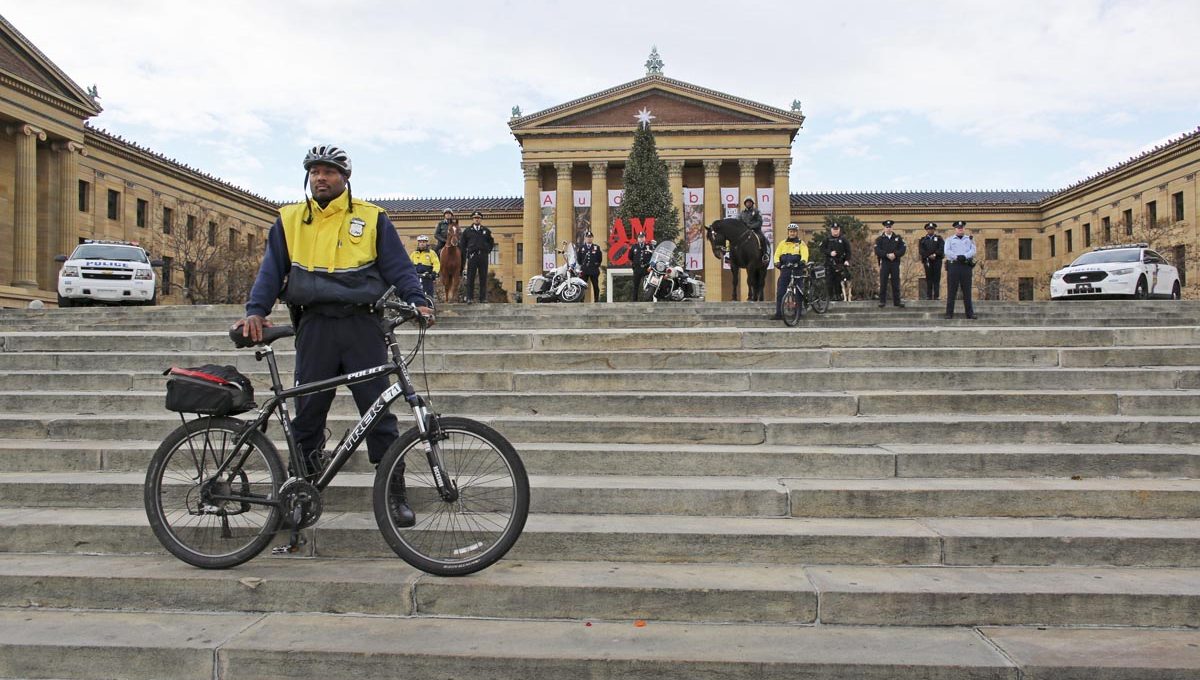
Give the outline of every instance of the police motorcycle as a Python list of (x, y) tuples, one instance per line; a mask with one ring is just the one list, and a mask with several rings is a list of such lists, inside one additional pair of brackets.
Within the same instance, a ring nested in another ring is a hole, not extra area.
[(581, 271), (577, 261), (574, 244), (565, 242), (559, 252), (564, 255), (564, 264), (545, 274), (532, 277), (528, 285), (529, 294), (535, 296), (536, 302), (557, 302), (574, 303), (582, 300), (589, 285), (580, 275)]
[(644, 285), (644, 290), (652, 295), (654, 300), (680, 301), (694, 299), (703, 300), (705, 295), (704, 283), (688, 275), (683, 266), (674, 262), (676, 244), (672, 241), (664, 241), (656, 246), (651, 257), (650, 266)]

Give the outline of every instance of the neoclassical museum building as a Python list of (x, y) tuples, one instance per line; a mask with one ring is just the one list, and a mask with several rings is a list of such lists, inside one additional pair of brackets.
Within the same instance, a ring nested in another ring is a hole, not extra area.
[[(1200, 152), (1200, 129), (1058, 191), (940, 191), (809, 193), (791, 185), (792, 147), (806, 120), (797, 103), (786, 110), (669, 78), (653, 54), (644, 77), (528, 115), (514, 109), (508, 124), (521, 152), (524, 189), (510, 198), (378, 199), (410, 248), (418, 234), (430, 234), (445, 208), (453, 209), (464, 227), (477, 209), (497, 238), (492, 270), (511, 301), (517, 299), (525, 281), (555, 261), (555, 247), (589, 229), (616, 259), (611, 274), (621, 275), (623, 246), (633, 235), (628, 226), (611, 228), (638, 114), (652, 115), (652, 129), (686, 233), (723, 216), (747, 197), (755, 197), (777, 241), (789, 222), (798, 222), (805, 237), (822, 228), (826, 214), (850, 215), (874, 227), (887, 218), (914, 245), (926, 222), (968, 221), (985, 265), (976, 284), (987, 295), (1009, 299), (1045, 299), (1051, 272), (1094, 246), (1154, 237), (1154, 246), (1185, 273), (1185, 296), (1193, 291)], [(100, 110), (95, 94), (80, 87), (0, 16), (0, 306), (23, 306), (35, 298), (53, 305), (58, 267), (53, 258), (89, 238), (137, 241), (166, 263), (160, 281), (160, 302), (180, 302), (189, 278), (188, 241), (221, 242), (236, 250), (259, 254), (278, 204), (87, 124)], [(686, 242), (683, 247), (686, 265), (706, 281), (710, 300), (731, 299), (732, 276), (702, 243)], [(907, 296), (917, 297), (916, 271), (906, 278)]]

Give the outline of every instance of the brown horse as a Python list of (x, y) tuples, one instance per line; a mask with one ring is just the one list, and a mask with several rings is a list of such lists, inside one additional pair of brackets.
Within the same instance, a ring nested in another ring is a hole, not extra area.
[(448, 228), (446, 244), (439, 254), (441, 268), (440, 272), (444, 293), (444, 302), (457, 302), (459, 288), (462, 277), (462, 254), (459, 244), (460, 232), (457, 221), (453, 221)]

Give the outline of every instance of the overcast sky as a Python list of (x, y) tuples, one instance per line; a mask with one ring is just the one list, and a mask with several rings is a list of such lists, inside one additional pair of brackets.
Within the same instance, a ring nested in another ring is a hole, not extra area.
[(679, 2), (438, 2), (378, 1), (196, 2), (57, 0), (46, 2), (6, 2), (0, 12), (78, 84), (98, 86), (104, 112), (91, 123), (274, 200), (300, 197), (303, 152), (316, 141), (344, 146), (353, 157), (355, 195), (365, 197), (521, 195), (520, 150), (506, 127), (512, 105), (529, 113), (642, 77), (650, 45), (657, 44), (669, 77), (785, 109), (798, 98), (808, 119), (793, 145), (792, 190), (1054, 189), (1073, 182), (1200, 125), (1200, 1), (982, 0)]

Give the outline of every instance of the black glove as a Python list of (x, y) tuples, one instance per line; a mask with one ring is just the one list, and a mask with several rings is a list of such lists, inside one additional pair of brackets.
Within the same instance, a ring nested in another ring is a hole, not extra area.
[(965, 264), (967, 260), (965, 256), (961, 255), (960, 255), (956, 257), (956, 263), (961, 264)]

